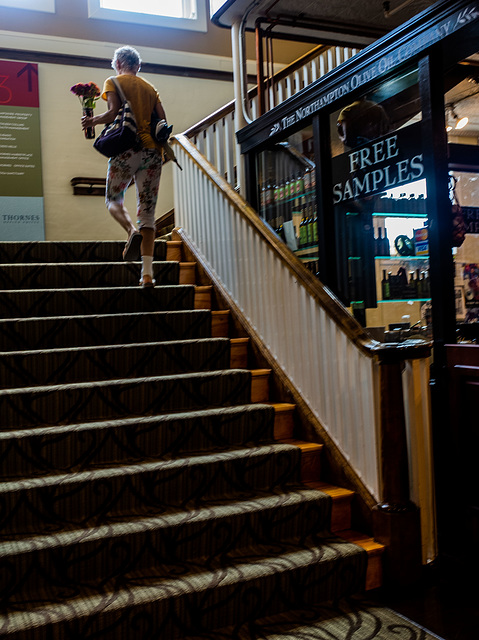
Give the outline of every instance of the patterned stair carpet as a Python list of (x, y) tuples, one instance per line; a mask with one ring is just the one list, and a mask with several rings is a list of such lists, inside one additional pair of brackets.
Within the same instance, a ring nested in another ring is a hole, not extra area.
[[(331, 497), (301, 484), (301, 448), (274, 439), (275, 408), (267, 404), (251, 404), (252, 374), (248, 370), (230, 369), (230, 339), (211, 337), (211, 312), (194, 309), (195, 286), (179, 284), (179, 264), (166, 261), (166, 242), (156, 242), (155, 273), (158, 286), (148, 291), (138, 287), (139, 263), (120, 263), (122, 242), (0, 242), (0, 508), (0, 636), (20, 640), (143, 640), (200, 637), (303, 637), (298, 627), (298, 635), (277, 635), (274, 616), (344, 598), (362, 591), (368, 557), (363, 549), (330, 533)], [(279, 618), (286, 630), (295, 627), (294, 618)], [(337, 636), (303, 636), (333, 639)]]
[(311, 608), (296, 610), (265, 619), (251, 622), (208, 634), (190, 636), (184, 640), (394, 640), (442, 640), (438, 636), (391, 610), (383, 607), (379, 607), (362, 600), (345, 598), (338, 603), (329, 603)]

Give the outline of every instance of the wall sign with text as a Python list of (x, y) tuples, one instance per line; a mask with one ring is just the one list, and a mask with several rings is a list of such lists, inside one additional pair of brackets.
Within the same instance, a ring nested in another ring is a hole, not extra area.
[(44, 218), (39, 109), (38, 64), (0, 60), (0, 241), (13, 240), (44, 240)]

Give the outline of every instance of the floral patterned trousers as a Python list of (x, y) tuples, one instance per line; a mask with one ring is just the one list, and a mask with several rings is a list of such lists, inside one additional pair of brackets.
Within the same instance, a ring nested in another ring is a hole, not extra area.
[(115, 202), (123, 204), (126, 190), (133, 179), (135, 181), (137, 196), (137, 220), (139, 228), (155, 228), (155, 212), (162, 166), (162, 160), (159, 152), (155, 149), (142, 149), (138, 151), (129, 150), (119, 155), (109, 159), (106, 186), (106, 203)]

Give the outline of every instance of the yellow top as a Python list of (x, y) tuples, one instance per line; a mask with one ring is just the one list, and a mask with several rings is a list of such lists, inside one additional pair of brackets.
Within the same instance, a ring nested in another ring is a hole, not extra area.
[[(161, 147), (154, 141), (150, 133), (151, 114), (157, 103), (161, 102), (158, 93), (153, 85), (141, 77), (127, 74), (120, 74), (115, 78), (120, 85), (124, 93), (126, 98), (129, 102), (135, 117), (138, 132), (143, 148), (156, 148), (161, 151)], [(104, 84), (101, 98), (107, 101), (107, 92), (116, 92), (116, 88), (111, 78), (108, 78)]]

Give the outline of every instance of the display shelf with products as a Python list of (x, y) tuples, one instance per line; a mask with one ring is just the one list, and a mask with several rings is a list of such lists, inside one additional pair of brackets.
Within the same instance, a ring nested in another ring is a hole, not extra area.
[(430, 296), (428, 235), (426, 201), (424, 196), (408, 196), (401, 194), (399, 198), (383, 197), (375, 201), (372, 215), (374, 267), (377, 307), (366, 309), (366, 322), (368, 327), (383, 328), (387, 337), (395, 326), (414, 327), (420, 332), (426, 332), (430, 319)]
[(297, 249), (294, 253), (301, 261), (306, 262), (313, 260), (317, 260), (318, 252), (318, 245), (316, 244), (303, 249)]
[(417, 198), (412, 196), (408, 198), (403, 194), (399, 199), (389, 198), (381, 198), (379, 203), (375, 203), (383, 210), (373, 212), (375, 269), (376, 279), (377, 299), (379, 304), (393, 301), (403, 301), (416, 300), (425, 302), (430, 299), (428, 241), (428, 235), (425, 200), (422, 196)]
[(406, 193), (401, 193), (398, 197), (388, 196), (380, 198), (376, 206), (376, 215), (385, 215), (393, 217), (426, 217), (426, 200), (423, 193), (417, 195), (413, 194), (407, 196)]
[(260, 217), (264, 219), (277, 234), (293, 251), (305, 249), (318, 244), (316, 208), (316, 179), (315, 166), (312, 148), (312, 131), (308, 127), (299, 134), (277, 144), (260, 154), (258, 165), (259, 169), (258, 200)]
[(376, 272), (377, 295), (378, 303), (403, 300), (407, 301), (412, 299), (427, 301), (430, 297), (429, 270), (429, 259), (423, 256), (413, 257), (406, 259), (399, 257), (379, 257), (375, 258)]

